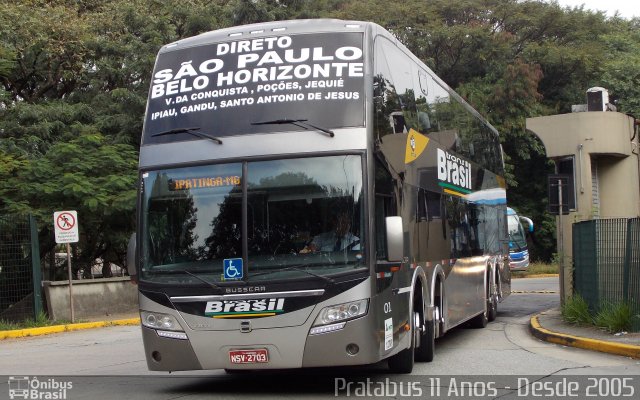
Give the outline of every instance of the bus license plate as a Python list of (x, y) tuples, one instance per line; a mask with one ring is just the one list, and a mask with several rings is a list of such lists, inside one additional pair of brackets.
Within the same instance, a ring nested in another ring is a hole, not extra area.
[(268, 363), (268, 354), (267, 349), (253, 349), (249, 350), (230, 350), (229, 352), (230, 362), (233, 364), (241, 364), (264, 363)]

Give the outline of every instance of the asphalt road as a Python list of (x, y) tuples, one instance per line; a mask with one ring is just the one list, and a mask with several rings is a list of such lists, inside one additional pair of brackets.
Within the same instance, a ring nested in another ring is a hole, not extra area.
[[(276, 371), (227, 374), (222, 370), (167, 374), (147, 371), (141, 340), (140, 328), (136, 326), (114, 327), (72, 332), (39, 337), (5, 340), (0, 342), (0, 375), (7, 377), (0, 380), (0, 399), (8, 398), (9, 391), (8, 376), (17, 377), (36, 378), (47, 385), (61, 387), (65, 381), (72, 385), (63, 393), (66, 399), (109, 399), (118, 398), (162, 400), (166, 399), (235, 398), (322, 398), (380, 394), (384, 397), (406, 397), (410, 396), (452, 398), (447, 390), (453, 378), (457, 387), (464, 389), (463, 380), (477, 381), (473, 390), (483, 389), (483, 393), (453, 392), (463, 398), (523, 398), (515, 387), (507, 383), (494, 383), (492, 387), (492, 380), (539, 379), (559, 379), (563, 377), (577, 381), (579, 374), (618, 380), (622, 376), (631, 376), (637, 388), (635, 394), (640, 393), (640, 361), (627, 358), (549, 344), (533, 338), (527, 330), (530, 315), (558, 306), (557, 278), (513, 280), (514, 293), (499, 306), (498, 318), (484, 329), (455, 329), (436, 342), (435, 360), (430, 363), (417, 363), (411, 376), (390, 375), (384, 362), (360, 368), (332, 368), (295, 371)], [(401, 393), (387, 392), (389, 387), (405, 391)], [(386, 380), (384, 388), (375, 386)]]

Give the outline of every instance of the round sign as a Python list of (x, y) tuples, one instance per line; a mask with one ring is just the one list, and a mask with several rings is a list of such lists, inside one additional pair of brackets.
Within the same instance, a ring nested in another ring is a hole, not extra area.
[(64, 212), (57, 216), (56, 223), (58, 227), (58, 228), (64, 231), (67, 231), (71, 229), (75, 226), (76, 222), (74, 216), (70, 213)]

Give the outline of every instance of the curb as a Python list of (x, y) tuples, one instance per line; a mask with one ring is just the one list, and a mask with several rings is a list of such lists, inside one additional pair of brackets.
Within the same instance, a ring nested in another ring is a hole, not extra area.
[(541, 326), (538, 319), (538, 315), (530, 318), (530, 330), (533, 335), (541, 340), (561, 345), (596, 351), (640, 359), (640, 346), (631, 345), (580, 337), (551, 331), (546, 329)]
[[(518, 276), (514, 276), (513, 272), (511, 278), (514, 279), (520, 279), (539, 278), (546, 278), (559, 277), (559, 274), (540, 274), (534, 275)], [(513, 271), (516, 272), (518, 271)]]
[(37, 336), (80, 330), (90, 329), (104, 327), (115, 326), (136, 325), (140, 324), (140, 318), (132, 318), (130, 319), (126, 319), (110, 321), (104, 321), (79, 323), (60, 325), (55, 325), (43, 327), (31, 328), (12, 330), (0, 331), (0, 340), (11, 338), (17, 338)]
[(511, 294), (555, 294), (559, 293), (558, 291), (548, 290), (527, 290), (529, 291), (523, 290), (519, 290), (513, 291), (512, 289)]

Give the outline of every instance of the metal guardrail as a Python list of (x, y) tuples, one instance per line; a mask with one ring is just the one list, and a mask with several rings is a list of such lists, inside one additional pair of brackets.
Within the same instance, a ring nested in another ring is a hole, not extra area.
[[(582, 296), (593, 311), (598, 311), (600, 307), (607, 303), (612, 304), (623, 302), (628, 303), (635, 315), (640, 315), (640, 218), (620, 218), (616, 219), (600, 219), (573, 223), (574, 291)], [(640, 318), (634, 318), (632, 330), (640, 332)]]

